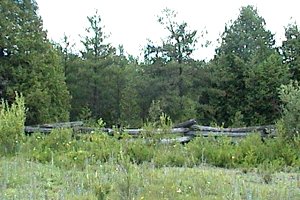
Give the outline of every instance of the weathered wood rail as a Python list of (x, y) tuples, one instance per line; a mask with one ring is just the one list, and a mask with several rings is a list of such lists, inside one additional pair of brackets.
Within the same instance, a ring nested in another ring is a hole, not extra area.
[[(237, 128), (224, 128), (204, 126), (197, 125), (196, 120), (192, 119), (185, 122), (174, 125), (168, 132), (170, 134), (174, 134), (178, 135), (178, 137), (170, 139), (165, 138), (160, 140), (163, 143), (177, 142), (184, 143), (191, 141), (194, 137), (201, 136), (205, 137), (210, 136), (219, 137), (217, 136), (240, 137), (245, 137), (251, 134), (255, 133), (259, 133), (263, 137), (272, 137), (276, 135), (275, 126), (271, 125), (263, 126), (245, 127)], [(25, 126), (25, 134), (29, 135), (37, 132), (49, 134), (53, 129), (68, 128), (73, 129), (74, 133), (89, 133), (98, 131), (100, 132), (104, 132), (112, 136), (116, 130), (110, 128), (96, 129), (98, 128), (85, 127), (83, 121), (76, 121), (74, 122), (66, 122), (62, 123), (46, 124), (35, 126)], [(161, 134), (166, 130), (158, 129), (154, 130), (149, 133), (149, 130), (137, 129), (119, 129), (118, 131), (122, 133), (126, 133), (135, 137), (137, 137), (142, 134)]]

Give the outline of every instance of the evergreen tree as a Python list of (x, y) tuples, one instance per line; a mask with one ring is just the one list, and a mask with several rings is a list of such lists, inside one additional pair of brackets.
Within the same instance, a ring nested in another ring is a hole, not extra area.
[(107, 43), (100, 15), (96, 11), (96, 14), (87, 18), (89, 22), (89, 26), (86, 30), (86, 36), (83, 38), (82, 43), (85, 48), (81, 53), (81, 57), (76, 57), (70, 60), (68, 56), (67, 69), (67, 81), (72, 97), (72, 118), (77, 119), (81, 117), (81, 113), (87, 110), (91, 111), (91, 118), (96, 119), (102, 118), (107, 124), (109, 126), (120, 124), (133, 126), (137, 124), (141, 125), (140, 112), (137, 101), (137, 94), (135, 89), (137, 86), (134, 79), (137, 77), (136, 64), (130, 62), (124, 54), (124, 50), (121, 45), (118, 49), (119, 54), (117, 54), (117, 50)]
[(214, 69), (214, 76), (219, 77), (214, 82), (214, 88), (219, 91), (215, 97), (218, 100), (210, 102), (216, 110), (215, 117), (219, 123), (225, 122), (226, 126), (231, 125), (238, 114), (241, 121), (247, 125), (271, 123), (278, 117), (279, 112), (278, 108), (279, 104), (279, 99), (277, 93), (277, 89), (280, 85), (287, 82), (289, 75), (287, 69), (282, 63), (276, 48), (274, 47), (275, 41), (272, 33), (265, 28), (265, 22), (263, 18), (259, 16), (257, 10), (252, 6), (246, 6), (241, 9), (239, 17), (230, 25), (225, 27), (225, 31), (222, 35), (222, 41), (220, 47), (216, 49), (216, 55), (214, 59), (211, 63)]
[(290, 76), (289, 70), (287, 65), (283, 65), (282, 57), (278, 53), (274, 53), (259, 63), (253, 58), (253, 67), (249, 67), (245, 73), (246, 75), (244, 80), (245, 84), (245, 93), (246, 91), (245, 100), (246, 104), (243, 111), (244, 115), (244, 121), (250, 124), (272, 124), (280, 117), (281, 109), (280, 107), (281, 103), (278, 93), (279, 87), (283, 84), (288, 84)]
[(31, 124), (69, 120), (69, 94), (65, 83), (65, 79), (62, 67), (61, 59), (51, 43), (48, 41), (46, 33), (43, 29), (42, 21), (37, 14), (37, 6), (34, 0), (15, 1), (3, 0), (0, 5), (0, 24), (1, 30), (0, 45), (0, 49), (1, 81), (1, 94), (2, 98), (12, 100), (16, 91), (23, 93), (28, 108), (27, 123)]
[(241, 59), (246, 62), (250, 61), (253, 56), (259, 56), (260, 60), (264, 59), (274, 52), (274, 46), (275, 42), (274, 35), (268, 30), (266, 30), (266, 24), (264, 19), (259, 15), (257, 10), (252, 6), (241, 7), (240, 13), (237, 19), (230, 24), (225, 26), (225, 30), (222, 35), (222, 39), (220, 47), (216, 49), (217, 56), (233, 54)]
[(190, 87), (191, 87), (189, 70), (193, 61), (190, 57), (194, 50), (197, 40), (196, 35), (197, 31), (193, 30), (188, 30), (188, 26), (186, 22), (178, 23), (176, 20), (176, 13), (169, 9), (164, 9), (162, 17), (158, 17), (158, 22), (167, 30), (169, 34), (167, 38), (163, 40), (162, 45), (158, 46), (152, 44), (148, 44), (145, 50), (145, 60), (146, 64), (145, 69), (146, 77), (148, 78), (149, 84), (144, 91), (148, 94), (147, 98), (148, 111), (153, 100), (162, 103), (161, 107), (174, 121), (182, 120), (192, 117), (196, 108), (194, 100), (190, 98), (189, 93)]
[(282, 56), (283, 54), (284, 63), (287, 64), (294, 80), (300, 80), (300, 32), (298, 27), (296, 23), (292, 24), (289, 24), (285, 29), (285, 33), (286, 39), (283, 43), (281, 48)]

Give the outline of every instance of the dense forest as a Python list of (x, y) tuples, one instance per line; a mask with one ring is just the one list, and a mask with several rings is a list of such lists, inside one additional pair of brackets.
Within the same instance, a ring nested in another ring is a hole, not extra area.
[(101, 118), (110, 126), (118, 124), (131, 127), (138, 127), (148, 120), (155, 120), (162, 112), (168, 115), (175, 123), (191, 118), (197, 119), (198, 123), (205, 125), (215, 124), (226, 126), (243, 126), (269, 124), (275, 123), (281, 116), (284, 111), (282, 104), (286, 102), (280, 96), (280, 88), (288, 89), (289, 84), (296, 85), (300, 77), (300, 32), (296, 23), (288, 24), (285, 28), (285, 39), (280, 46), (275, 46), (274, 34), (266, 28), (265, 20), (254, 6), (246, 6), (241, 8), (237, 18), (226, 24), (220, 39), (220, 45), (215, 51), (214, 58), (209, 61), (196, 60), (191, 57), (197, 47), (198, 31), (193, 29), (186, 23), (178, 20), (174, 11), (167, 9), (163, 10), (158, 19), (162, 29), (166, 29), (169, 33), (168, 37), (163, 39), (161, 45), (155, 45), (150, 41), (145, 46), (143, 60), (139, 60), (130, 55), (126, 55), (123, 46), (115, 47), (107, 42), (107, 35), (103, 30), (103, 24), (99, 12), (87, 17), (89, 25), (81, 42), (85, 48), (76, 54), (68, 37), (64, 36), (64, 42), (59, 44), (49, 40), (41, 18), (37, 13), (38, 6), (34, 0), (2, 0), (0, 4), (0, 97), (12, 102), (16, 95), (15, 91), (22, 93), (25, 98), (27, 110), (26, 124), (37, 124), (61, 121), (95, 119)]

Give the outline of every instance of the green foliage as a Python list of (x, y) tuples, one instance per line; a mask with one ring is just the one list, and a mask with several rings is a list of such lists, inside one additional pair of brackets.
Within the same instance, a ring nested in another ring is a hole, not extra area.
[(97, 59), (101, 57), (104, 57), (108, 55), (110, 49), (110, 45), (104, 44), (104, 40), (106, 37), (103, 31), (103, 28), (100, 15), (99, 15), (97, 9), (94, 15), (87, 17), (89, 23), (89, 27), (86, 28), (86, 35), (82, 41), (81, 41), (85, 48), (85, 51), (82, 51), (83, 57), (89, 59), (87, 58)]
[(154, 154), (156, 146), (155, 144), (148, 143), (143, 139), (138, 139), (129, 146), (127, 151), (131, 161), (134, 163), (139, 164), (146, 162), (151, 162), (154, 156)]
[(244, 116), (243, 115), (239, 110), (238, 112), (236, 112), (232, 121), (232, 127), (245, 127), (245, 123), (243, 121)]
[[(247, 104), (244, 110), (245, 116), (247, 122), (252, 122), (252, 124), (272, 124), (279, 118), (280, 114), (280, 105), (281, 103), (278, 94), (278, 88), (283, 84), (287, 84), (289, 80), (290, 76), (288, 66), (281, 64), (283, 63), (282, 58), (276, 53), (272, 54), (263, 61), (256, 65), (256, 67), (252, 67), (247, 70), (244, 80), (245, 81), (246, 99)], [(253, 59), (253, 65), (257, 62), (255, 57)]]
[(180, 121), (185, 120), (188, 118), (195, 117), (196, 113), (196, 97), (192, 95), (192, 81), (196, 78), (192, 75), (196, 68), (191, 57), (192, 53), (194, 52), (197, 41), (197, 31), (193, 30), (189, 30), (186, 22), (178, 22), (175, 11), (168, 9), (164, 9), (162, 15), (158, 18), (158, 22), (167, 30), (169, 34), (167, 38), (163, 40), (162, 44), (157, 46), (149, 42), (145, 50), (145, 63), (143, 74), (147, 81), (144, 86), (142, 94), (147, 97), (148, 101), (142, 103), (147, 106), (147, 110), (153, 106), (151, 102), (155, 101), (160, 102), (160, 108), (166, 113), (175, 121)]
[(279, 95), (281, 100), (284, 104), (283, 107), (283, 111), (281, 121), (280, 123), (282, 123), (284, 131), (284, 136), (290, 139), (291, 139), (295, 136), (299, 136), (300, 127), (299, 123), (300, 117), (300, 87), (298, 81), (293, 81), (295, 82), (291, 82), (287, 85), (282, 85), (279, 91)]
[[(118, 134), (113, 137), (98, 131), (88, 135), (74, 135), (70, 129), (53, 130), (49, 135), (35, 134), (27, 139), (24, 145), (21, 146), (21, 152), (27, 159), (37, 161), (43, 163), (49, 163), (56, 166), (70, 169), (74, 168), (84, 169), (89, 164), (114, 162), (119, 163), (125, 160), (138, 165), (147, 163), (151, 163), (157, 167), (171, 166), (178, 167), (187, 166), (191, 167), (206, 164), (219, 167), (232, 168), (242, 168), (246, 170), (257, 168), (265, 169), (268, 165), (271, 173), (283, 170), (299, 170), (298, 166), (300, 162), (299, 151), (300, 140), (296, 138), (288, 142), (283, 137), (262, 139), (259, 134), (253, 134), (243, 139), (238, 139), (226, 137), (198, 137), (184, 145), (173, 142), (171, 140), (167, 143), (166, 137), (170, 136), (169, 131), (170, 122), (166, 116), (162, 114), (161, 121), (155, 126), (149, 124), (144, 133), (138, 138), (133, 138)], [(160, 132), (154, 132), (158, 127)]]
[(49, 163), (56, 164), (58, 160), (60, 154), (70, 151), (72, 151), (75, 146), (74, 144), (74, 140), (72, 138), (72, 132), (69, 130), (54, 130), (48, 135), (46, 135), (38, 133), (35, 134), (30, 137), (28, 137), (26, 142), (22, 147), (22, 151), (29, 159), (43, 163)]
[(252, 169), (266, 165), (271, 166), (270, 171), (272, 172), (280, 170), (284, 170), (287, 166), (296, 166), (299, 161), (299, 147), (295, 147), (295, 143), (289, 143), (281, 138), (271, 139), (266, 139), (262, 142), (261, 136), (257, 134), (253, 134), (240, 141), (234, 141), (233, 139), (224, 137), (225, 138), (198, 138), (189, 143), (187, 147), (192, 156), (192, 163), (198, 165), (201, 163), (207, 163), (215, 166), (231, 168), (231, 167), (238, 168)]
[(190, 60), (191, 55), (195, 49), (195, 44), (198, 42), (196, 37), (197, 31), (193, 30), (188, 30), (188, 26), (186, 22), (179, 23), (176, 21), (176, 17), (177, 13), (174, 11), (167, 8), (162, 11), (162, 16), (158, 17), (158, 21), (170, 34), (164, 43), (160, 46), (156, 46), (152, 44), (148, 44), (148, 45), (145, 51), (145, 59), (150, 62), (154, 62), (158, 61), (166, 63), (172, 61), (178, 62), (180, 64)]
[(103, 23), (99, 14), (96, 11), (96, 14), (88, 18), (89, 25), (86, 31), (86, 36), (81, 40), (85, 48), (81, 53), (83, 55), (75, 57), (70, 53), (66, 63), (67, 73), (67, 82), (72, 98), (71, 105), (72, 103), (71, 115), (74, 120), (82, 117), (82, 107), (91, 110), (89, 118), (94, 119), (103, 118), (108, 125), (112, 126), (116, 124), (122, 124), (122, 126), (141, 126), (142, 122), (140, 115), (141, 110), (139, 106), (139, 98), (136, 88), (139, 87), (137, 65), (126, 58), (120, 46), (118, 55), (116, 49), (106, 42), (106, 38), (103, 28)]
[(83, 107), (78, 115), (79, 120), (80, 120), (84, 121), (86, 125), (91, 125), (95, 122), (94, 121), (92, 117), (92, 113), (89, 107), (85, 106), (86, 107)]
[(189, 200), (202, 199), (267, 199), (280, 200), (289, 198), (296, 199), (300, 199), (299, 188), (299, 174), (295, 173), (272, 173), (270, 182), (266, 184), (267, 175), (261, 171), (244, 174), (239, 170), (234, 170), (222, 169), (213, 167), (199, 166), (191, 168), (185, 167), (180, 168), (176, 167), (167, 167), (157, 168), (150, 164), (144, 164), (140, 165), (132, 164), (125, 159), (123, 163), (118, 164), (111, 162), (107, 163), (87, 164), (87, 167), (83, 170), (76, 168), (68, 169), (60, 168), (47, 164), (32, 162), (19, 156), (12, 158), (0, 158), (0, 184), (1, 188), (0, 199), (65, 199), (69, 200), (80, 199), (92, 200), (101, 199), (123, 199), (130, 197), (129, 199), (172, 199), (176, 200), (185, 199)]
[[(288, 66), (283, 64), (283, 60), (274, 46), (275, 42), (273, 34), (266, 28), (265, 20), (261, 17), (253, 6), (241, 7), (240, 14), (237, 19), (225, 27), (220, 46), (216, 51), (217, 55), (210, 63), (213, 75), (218, 78), (210, 78), (211, 84), (204, 94), (207, 95), (208, 92), (215, 91), (209, 95), (209, 97), (200, 108), (205, 108), (211, 116), (207, 116), (220, 123), (224, 122), (226, 126), (231, 126), (238, 111), (243, 117), (241, 123), (246, 125), (271, 124), (275, 122), (280, 116), (280, 102), (277, 91), (278, 87), (282, 84), (286, 84), (290, 77)], [(202, 94), (200, 98), (205, 98)]]
[(283, 43), (281, 49), (282, 54), (285, 64), (287, 64), (292, 75), (293, 80), (300, 80), (300, 73), (299, 66), (300, 62), (299, 58), (300, 54), (300, 47), (299, 49), (300, 43), (300, 34), (298, 26), (296, 23), (292, 23), (285, 27), (285, 35), (286, 39)]
[(168, 146), (167, 146), (163, 144), (158, 144), (158, 146), (156, 148), (160, 150), (158, 152), (157, 150), (153, 153), (155, 153), (153, 160), (155, 166), (160, 167), (170, 166), (173, 167), (181, 167), (186, 166), (188, 165), (188, 161), (187, 158), (188, 154), (185, 148), (180, 144), (172, 144)]
[(237, 19), (228, 25), (226, 25), (224, 33), (222, 35), (222, 42), (220, 48), (217, 49), (217, 55), (219, 56), (223, 54), (227, 55), (232, 54), (247, 62), (251, 60), (253, 56), (257, 56), (263, 59), (270, 54), (275, 43), (273, 35), (270, 31), (266, 30), (266, 23), (263, 17), (260, 16), (256, 8), (252, 6), (248, 5), (241, 8), (240, 13)]
[(37, 14), (37, 6), (35, 1), (11, 1), (5, 0), (1, 2), (0, 8), (1, 12), (0, 17), (1, 34), (0, 45), (0, 50), (1, 54), (5, 51), (5, 57), (1, 56), (0, 61), (1, 97), (11, 102), (14, 96), (15, 91), (21, 92), (24, 96), (28, 110), (28, 114), (26, 119), (28, 124), (33, 124), (68, 120), (69, 114), (69, 102), (70, 98), (67, 89), (61, 60), (57, 52), (47, 38), (42, 26), (42, 21)]
[(144, 124), (143, 129), (142, 138), (159, 139), (163, 138), (165, 135), (169, 134), (171, 130), (173, 125), (172, 121), (170, 117), (164, 113), (161, 113), (161, 114), (158, 119), (157, 119), (154, 121), (146, 121), (148, 122)]
[(119, 97), (119, 103), (120, 103), (118, 107), (120, 111), (119, 116), (120, 123), (125, 126), (134, 127), (141, 127), (143, 123), (144, 118), (142, 116), (142, 102), (147, 99), (139, 97), (138, 89), (140, 89), (144, 81), (139, 71), (141, 67), (135, 63), (131, 63), (128, 58), (128, 62), (121, 72), (121, 76), (124, 78), (122, 84), (117, 85), (118, 89), (122, 88), (120, 92), (122, 93)]
[(193, 163), (196, 165), (208, 163), (219, 167), (232, 167), (233, 165), (233, 154), (234, 146), (230, 144), (230, 139), (228, 138), (218, 138), (216, 139), (212, 137), (206, 138), (204, 138), (200, 137), (188, 144), (187, 147), (192, 154)]
[(1, 102), (0, 113), (0, 155), (8, 155), (18, 153), (19, 149), (22, 144), (24, 140), (24, 132), (25, 116), (25, 112), (26, 110), (24, 101), (25, 101), (23, 96), (18, 94), (19, 93), (14, 93), (16, 94), (15, 101), (12, 105), (9, 105), (7, 101), (2, 100)]
[(153, 123), (154, 122), (160, 121), (159, 120), (159, 119), (161, 115), (163, 112), (161, 104), (162, 103), (158, 100), (159, 101), (152, 101), (151, 105), (149, 109), (149, 115), (148, 113), (149, 119), (149, 121)]
[(97, 120), (97, 124), (98, 128), (101, 128), (99, 129), (104, 128), (105, 128), (106, 122), (105, 124), (104, 120), (101, 118)]

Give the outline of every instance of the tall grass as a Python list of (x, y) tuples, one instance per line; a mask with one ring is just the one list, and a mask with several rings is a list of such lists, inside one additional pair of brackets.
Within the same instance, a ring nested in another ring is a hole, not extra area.
[(68, 169), (55, 167), (55, 165), (30, 162), (19, 156), (12, 158), (0, 158), (0, 199), (6, 200), (11, 199), (59, 199), (63, 200), (84, 199), (88, 200), (99, 199), (183, 199), (191, 200), (198, 199), (227, 199), (238, 200), (242, 199), (285, 200), (294, 200), (300, 198), (300, 178), (299, 174), (293, 173), (274, 173), (270, 182), (266, 183), (260, 173), (253, 172), (245, 174), (240, 170), (228, 170), (214, 167), (200, 166), (191, 168), (183, 167), (164, 167), (158, 168), (150, 163), (138, 164), (133, 164), (126, 158), (122, 161), (117, 163), (111, 160), (111, 161), (104, 163), (99, 162), (91, 164), (86, 161), (84, 170), (76, 168)]
[(9, 105), (7, 101), (2, 100), (1, 102), (0, 113), (0, 155), (6, 155), (10, 154), (11, 155), (16, 153), (20, 147), (24, 140), (24, 134), (25, 112), (25, 105), (23, 96), (16, 93), (15, 102), (11, 105)]

